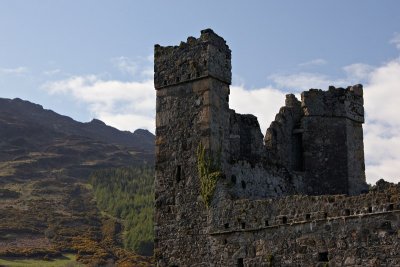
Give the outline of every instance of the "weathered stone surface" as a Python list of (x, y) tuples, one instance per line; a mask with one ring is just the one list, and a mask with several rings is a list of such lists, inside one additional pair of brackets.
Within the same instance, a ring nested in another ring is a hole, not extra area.
[[(157, 90), (156, 143), (156, 172), (155, 257), (158, 266), (327, 266), (375, 266), (400, 264), (398, 233), (400, 211), (399, 186), (382, 185), (386, 191), (376, 191), (361, 195), (366, 189), (364, 165), (362, 124), (364, 120), (362, 85), (355, 85), (346, 89), (331, 87), (326, 91), (312, 89), (303, 93), (300, 101), (290, 94), (266, 133), (264, 140), (256, 117), (252, 115), (242, 115), (229, 108), (229, 85), (231, 81), (231, 56), (229, 48), (223, 39), (210, 30), (204, 30), (198, 39), (189, 37), (187, 42), (175, 47), (155, 46), (155, 86)], [(202, 199), (202, 179), (199, 175), (197, 152), (200, 143), (205, 149), (206, 153), (219, 175), (209, 204)]]
[(186, 43), (182, 41), (179, 46), (174, 46), (162, 47), (159, 45), (155, 45), (155, 63), (154, 68), (155, 74), (154, 78), (155, 88), (159, 89), (163, 87), (186, 82), (205, 77), (211, 76), (229, 84), (231, 83), (231, 51), (222, 38), (217, 35), (210, 29), (202, 30), (200, 38), (189, 37)]
[(316, 89), (311, 89), (308, 91), (302, 93), (302, 106), (305, 116), (316, 116), (343, 117), (362, 123), (364, 122), (363, 93), (362, 85), (355, 85), (346, 89), (330, 86), (328, 91), (324, 91)]

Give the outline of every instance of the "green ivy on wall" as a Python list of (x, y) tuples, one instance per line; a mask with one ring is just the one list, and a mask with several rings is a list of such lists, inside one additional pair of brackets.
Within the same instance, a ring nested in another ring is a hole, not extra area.
[(222, 173), (220, 169), (220, 157), (217, 157), (217, 160), (211, 158), (211, 157), (207, 155), (204, 146), (200, 143), (197, 150), (197, 156), (198, 172), (201, 184), (201, 196), (207, 208), (210, 206), (211, 200), (215, 190), (217, 182), (219, 177), (221, 177)]

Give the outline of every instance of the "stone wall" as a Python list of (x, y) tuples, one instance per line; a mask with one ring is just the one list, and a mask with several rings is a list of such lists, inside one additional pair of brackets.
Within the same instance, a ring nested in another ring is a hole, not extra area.
[[(209, 229), (210, 241), (213, 246), (211, 251), (214, 253), (212, 262), (217, 266), (396, 266), (400, 265), (400, 186), (396, 185), (381, 191), (376, 190), (364, 195), (350, 197), (343, 195), (309, 196), (291, 196), (275, 199), (257, 200), (242, 200), (226, 202), (223, 209), (217, 209), (212, 211)], [(243, 265), (238, 264), (243, 261)]]
[(304, 168), (307, 193), (312, 194), (339, 194), (341, 193), (355, 195), (367, 190), (365, 180), (362, 124), (364, 121), (363, 98), (363, 92), (362, 85), (355, 85), (346, 89), (330, 86), (328, 91), (312, 89), (302, 93), (302, 102), (303, 116), (301, 120), (301, 127), (304, 131), (302, 136)]
[[(373, 192), (359, 196), (366, 188), (364, 168), (362, 125), (364, 120), (362, 86), (358, 85), (345, 89), (331, 87), (326, 91), (312, 89), (303, 93), (301, 102), (293, 95), (287, 95), (285, 103), (267, 131), (264, 140), (256, 116), (238, 114), (229, 108), (229, 86), (231, 82), (231, 52), (225, 41), (211, 30), (203, 30), (199, 38), (190, 37), (178, 46), (155, 46), (155, 85), (157, 92), (156, 120), (155, 243), (155, 258), (158, 266), (270, 266), (314, 266), (319, 262), (341, 265), (345, 263), (370, 264), (374, 261), (388, 263), (396, 261), (397, 252), (382, 245), (387, 243), (397, 248), (398, 244), (394, 230), (398, 227), (399, 191), (397, 187), (383, 193)], [(218, 163), (216, 184), (207, 190), (212, 191), (210, 204), (203, 198), (204, 182), (209, 176), (200, 177), (198, 167), (198, 150), (201, 144), (204, 148), (207, 158)], [(388, 250), (393, 257), (375, 258), (374, 253), (386, 253)], [(365, 236), (374, 241), (365, 245)]]
[(315, 195), (326, 194), (347, 194), (356, 195), (366, 190), (363, 145), (362, 123), (364, 122), (363, 95), (362, 85), (356, 85), (344, 89), (330, 86), (328, 91), (313, 89), (302, 93), (301, 102), (293, 95), (287, 95), (285, 106), (281, 108), (275, 119), (271, 124), (267, 131), (264, 139), (269, 162), (283, 167), (292, 172), (300, 172), (304, 178), (304, 193)]
[(267, 130), (264, 139), (265, 145), (268, 152), (269, 159), (271, 163), (282, 166), (293, 171), (304, 171), (304, 163), (302, 159), (302, 134), (304, 130), (301, 127), (301, 119), (303, 115), (301, 107), (301, 102), (292, 94), (286, 95), (285, 106), (281, 108), (275, 119)]
[(163, 47), (159, 45), (155, 45), (155, 51), (154, 80), (155, 88), (159, 89), (165, 87), (206, 77), (213, 77), (229, 84), (231, 83), (231, 52), (224, 40), (217, 35), (210, 29), (202, 30), (200, 38), (188, 37), (187, 42), (183, 42), (178, 46), (171, 46)]
[(156, 146), (155, 213), (155, 257), (158, 266), (190, 266), (195, 263), (209, 262), (207, 257), (210, 253), (207, 230), (207, 211), (201, 196), (201, 184), (198, 174), (197, 153), (200, 143), (207, 149), (207, 155), (212, 155), (228, 146), (221, 141), (226, 139), (223, 129), (228, 128), (229, 118), (228, 102), (230, 78), (230, 51), (224, 40), (209, 30), (204, 30), (199, 39), (189, 38), (187, 42), (175, 47), (155, 46), (155, 84), (157, 92), (156, 121)]

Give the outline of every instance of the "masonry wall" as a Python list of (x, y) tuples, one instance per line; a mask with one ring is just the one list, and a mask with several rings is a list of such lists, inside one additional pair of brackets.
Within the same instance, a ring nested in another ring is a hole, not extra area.
[[(210, 155), (228, 146), (223, 143), (225, 133), (223, 130), (229, 122), (228, 109), (228, 101), (230, 77), (230, 51), (223, 40), (206, 29), (199, 39), (189, 38), (187, 42), (173, 47), (163, 47), (156, 45), (155, 50), (155, 84), (157, 92), (156, 121), (156, 168), (155, 191), (155, 258), (158, 266), (191, 266), (195, 263), (199, 265), (208, 263), (210, 252), (207, 229), (207, 210), (203, 201), (200, 196), (200, 181), (198, 176), (197, 151), (201, 143)], [(222, 64), (225, 68), (219, 68)]]
[[(201, 32), (200, 38), (190, 37), (178, 46), (155, 46), (155, 86), (157, 91), (156, 122), (155, 239), (155, 257), (157, 266), (264, 266), (314, 266), (319, 262), (339, 265), (346, 263), (375, 264), (372, 262), (397, 262), (397, 252), (383, 244), (398, 247), (395, 230), (398, 226), (398, 187), (385, 192), (360, 195), (366, 188), (364, 168), (362, 125), (364, 120), (362, 86), (356, 85), (345, 89), (330, 87), (328, 91), (312, 89), (303, 93), (301, 102), (293, 95), (287, 95), (285, 103), (268, 129), (264, 139), (256, 116), (238, 114), (229, 108), (229, 86), (231, 82), (231, 52), (223, 39), (209, 29)], [(202, 198), (201, 177), (199, 177), (197, 152), (200, 144), (205, 147), (207, 156), (219, 160), (219, 176), (209, 204)], [(391, 252), (391, 256), (384, 259), (374, 257), (375, 253)], [(375, 241), (365, 243), (365, 236)], [(351, 198), (343, 194), (358, 195)]]
[(292, 94), (286, 95), (285, 106), (281, 108), (275, 117), (275, 120), (270, 125), (266, 132), (264, 140), (267, 152), (268, 161), (274, 165), (281, 166), (289, 170), (301, 172), (304, 172), (303, 148), (303, 140), (302, 135), (304, 131), (301, 127), (301, 119), (303, 116), (303, 112), (301, 106), (301, 102)]
[(400, 262), (400, 186), (396, 185), (380, 190), (375, 190), (367, 194), (353, 197), (342, 195), (310, 196), (291, 196), (279, 198), (254, 201), (250, 200), (240, 200), (225, 203), (225, 209), (213, 210), (212, 221), (209, 233), (211, 238), (212, 252), (216, 252), (212, 261), (217, 266), (398, 266)]
[(314, 195), (320, 195), (326, 192), (333, 194), (348, 193), (348, 157), (348, 153), (346, 143), (347, 142), (346, 135), (346, 119), (335, 117), (318, 117), (304, 117), (302, 121), (302, 125), (305, 130), (303, 134), (304, 164), (304, 172), (305, 170), (307, 192)]
[(302, 101), (303, 116), (301, 120), (301, 126), (304, 130), (303, 139), (303, 147), (305, 179), (308, 194), (336, 194), (341, 193), (354, 195), (362, 192), (366, 190), (364, 163), (362, 125), (364, 121), (363, 96), (363, 90), (362, 85), (355, 85), (344, 89), (330, 86), (328, 91), (313, 89), (302, 93)]
[[(195, 262), (202, 262), (204, 257), (209, 254), (205, 239), (207, 238), (206, 225), (207, 218), (202, 200), (199, 197), (199, 181), (197, 177), (197, 170), (196, 153), (199, 141), (203, 135), (208, 135), (207, 123), (207, 118), (202, 115), (210, 110), (202, 105), (196, 105), (196, 101), (205, 93), (204, 88), (208, 88), (210, 80), (199, 80), (193, 83), (177, 85), (172, 88), (157, 90), (157, 127), (156, 150), (156, 178), (155, 182), (156, 202), (155, 225), (155, 256), (159, 266), (188, 266), (187, 258), (181, 255), (190, 255), (192, 251), (196, 251), (191, 260)], [(188, 103), (194, 103), (185, 109), (188, 113), (181, 113), (179, 107)]]

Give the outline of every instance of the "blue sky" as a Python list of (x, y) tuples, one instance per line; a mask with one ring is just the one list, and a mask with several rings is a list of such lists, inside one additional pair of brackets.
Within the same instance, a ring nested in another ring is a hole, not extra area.
[(198, 37), (201, 29), (211, 28), (225, 39), (232, 50), (233, 81), (230, 105), (239, 112), (256, 114), (264, 132), (284, 101), (284, 94), (290, 92), (298, 93), (311, 87), (325, 89), (330, 85), (343, 86), (362, 82), (365, 86), (367, 121), (364, 127), (368, 181), (376, 181), (380, 176), (400, 181), (400, 172), (394, 167), (400, 163), (400, 119), (398, 119), (400, 98), (398, 91), (400, 84), (400, 1), (345, 0), (331, 1), (158, 1), (46, 0), (28, 1), (16, 0), (0, 0), (0, 97), (12, 98), (19, 97), (42, 105), (47, 108), (81, 121), (90, 121), (94, 116), (118, 128), (132, 131), (140, 127), (154, 131), (154, 91), (152, 83), (152, 57), (154, 44), (174, 45), (190, 36)]

